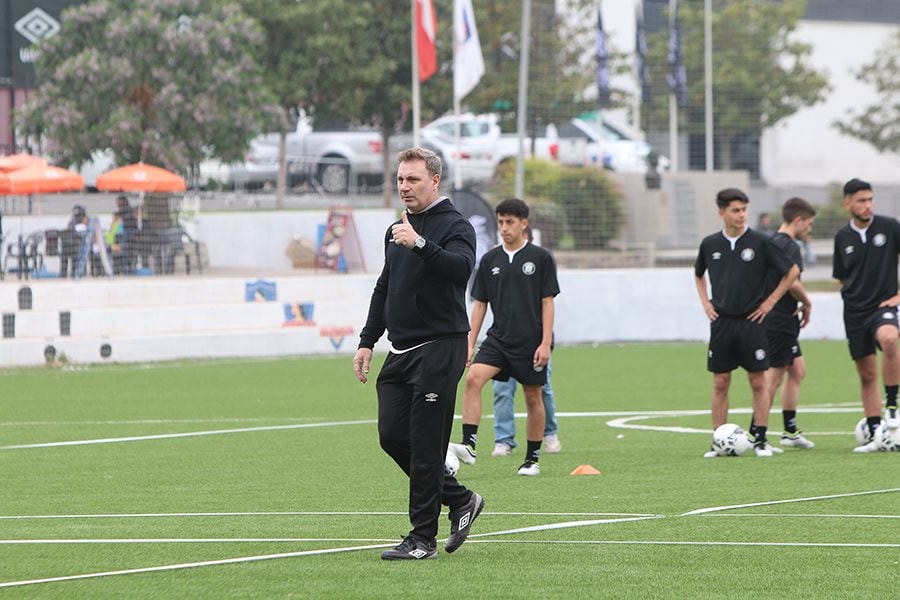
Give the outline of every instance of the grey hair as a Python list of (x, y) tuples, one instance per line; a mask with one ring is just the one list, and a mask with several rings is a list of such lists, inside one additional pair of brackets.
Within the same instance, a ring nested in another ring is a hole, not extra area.
[(428, 149), (421, 147), (412, 147), (398, 153), (397, 158), (399, 163), (416, 160), (422, 160), (426, 163), (426, 167), (430, 175), (442, 175), (442, 160), (436, 153)]

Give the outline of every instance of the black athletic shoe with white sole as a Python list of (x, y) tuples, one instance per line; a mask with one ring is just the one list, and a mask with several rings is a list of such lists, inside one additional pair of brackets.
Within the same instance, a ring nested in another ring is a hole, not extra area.
[(451, 509), (449, 516), (451, 523), (451, 532), (447, 539), (445, 546), (445, 552), (451, 553), (458, 549), (466, 540), (469, 535), (472, 524), (482, 511), (485, 503), (483, 498), (478, 494), (473, 491), (470, 500), (464, 505), (456, 509)]
[(381, 555), (382, 560), (412, 560), (433, 559), (437, 558), (436, 544), (427, 544), (411, 536), (407, 536), (399, 545), (392, 549), (384, 551)]

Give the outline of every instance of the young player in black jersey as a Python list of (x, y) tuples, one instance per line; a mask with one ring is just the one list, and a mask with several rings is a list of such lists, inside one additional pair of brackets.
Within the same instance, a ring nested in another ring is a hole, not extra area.
[[(897, 406), (898, 385), (900, 381), (900, 352), (898, 346), (897, 308), (900, 303), (897, 274), (900, 249), (900, 223), (894, 218), (873, 214), (874, 193), (870, 184), (854, 177), (844, 185), (844, 207), (850, 212), (851, 220), (836, 233), (833, 260), (833, 277), (842, 283), (841, 293), (844, 304), (844, 319), (851, 357), (855, 361), (860, 380), (862, 404), (871, 434), (881, 422), (881, 404), (879, 398), (877, 348), (883, 352), (881, 373), (886, 400), (885, 419), (887, 427), (894, 430), (900, 428), (900, 417)], [(877, 444), (871, 442), (855, 448), (854, 451), (864, 453), (878, 451)]]
[[(801, 383), (805, 376), (805, 364), (798, 338), (801, 329), (809, 323), (812, 308), (810, 300), (798, 276), (785, 295), (777, 303), (765, 321), (769, 350), (770, 367), (767, 374), (771, 407), (779, 388), (784, 380), (781, 401), (784, 429), (780, 442), (782, 446), (809, 449), (815, 445), (798, 430), (796, 417)], [(791, 261), (803, 271), (803, 257), (798, 241), (807, 240), (815, 220), (816, 210), (809, 202), (801, 198), (794, 197), (787, 200), (782, 207), (782, 224), (772, 237), (773, 241)], [(776, 271), (769, 271), (768, 289), (775, 289), (780, 279)]]
[[(449, 445), (462, 462), (475, 463), (475, 446), (481, 415), (481, 390), (489, 379), (506, 380), (511, 376), (522, 384), (526, 403), (527, 416), (526, 427), (527, 448), (524, 462), (518, 469), (518, 475), (534, 476), (541, 472), (538, 464), (545, 423), (545, 415), (540, 390), (546, 382), (546, 367), (550, 359), (554, 314), (554, 298), (559, 292), (555, 263), (549, 251), (528, 242), (525, 233), (528, 223), (529, 208), (523, 200), (513, 198), (502, 201), (495, 209), (499, 231), (504, 243), (484, 254), (476, 273), (471, 294), (474, 299), (468, 343), (469, 368), (464, 391), (462, 443)], [(492, 310), (493, 322), (476, 356), (475, 346), (489, 304)]]
[[(799, 269), (775, 245), (770, 238), (749, 228), (746, 223), (748, 198), (740, 189), (728, 188), (717, 193), (716, 201), (724, 226), (723, 230), (703, 238), (695, 264), (695, 285), (704, 311), (711, 323), (707, 368), (713, 375), (711, 410), (714, 429), (727, 422), (731, 372), (740, 366), (746, 369), (753, 396), (754, 429), (750, 433), (754, 443), (754, 451), (758, 457), (771, 457), (773, 453), (766, 437), (770, 401), (765, 373), (769, 366), (768, 345), (763, 321), (799, 275)], [(766, 296), (766, 276), (773, 268), (781, 276), (778, 285)], [(708, 297), (706, 275), (708, 271), (713, 297)], [(711, 449), (703, 455), (709, 458), (717, 456)]]

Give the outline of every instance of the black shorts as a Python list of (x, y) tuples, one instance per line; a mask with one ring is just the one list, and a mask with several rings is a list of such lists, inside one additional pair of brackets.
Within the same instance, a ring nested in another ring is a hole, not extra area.
[(848, 340), (850, 354), (854, 361), (876, 353), (877, 343), (875, 337), (876, 331), (885, 324), (898, 329), (898, 309), (894, 307), (883, 307), (869, 313), (852, 313), (844, 312), (845, 329)]
[(542, 385), (546, 383), (547, 375), (545, 367), (535, 367), (533, 361), (535, 348), (528, 354), (514, 354), (503, 347), (493, 338), (488, 336), (481, 345), (472, 362), (497, 367), (501, 371), (492, 378), (498, 381), (508, 381), (510, 377), (516, 379), (519, 383), (527, 385)]
[(798, 336), (791, 332), (772, 330), (767, 330), (767, 337), (769, 349), (769, 359), (770, 367), (781, 368), (788, 367), (792, 365), (795, 359), (802, 356), (802, 352), (798, 340)]
[(711, 333), (709, 342), (707, 368), (711, 373), (726, 373), (742, 367), (749, 372), (764, 371), (769, 367), (768, 345), (765, 326), (742, 317), (738, 318), (720, 315), (710, 326)]

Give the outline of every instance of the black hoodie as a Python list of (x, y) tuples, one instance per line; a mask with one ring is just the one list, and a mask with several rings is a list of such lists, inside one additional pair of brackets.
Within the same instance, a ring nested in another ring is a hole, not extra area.
[(391, 242), (391, 226), (387, 229), (384, 240), (385, 248), (385, 263), (374, 289), (365, 326), (360, 335), (359, 347), (372, 348), (387, 328), (390, 343), (398, 350), (407, 349), (425, 342), (448, 337), (466, 336), (470, 328), (465, 303), (467, 282), (474, 266), (476, 241), (474, 229), (446, 197), (442, 197), (428, 209), (419, 213), (407, 213), (408, 220), (417, 233), (426, 240), (425, 248), (411, 250)]

